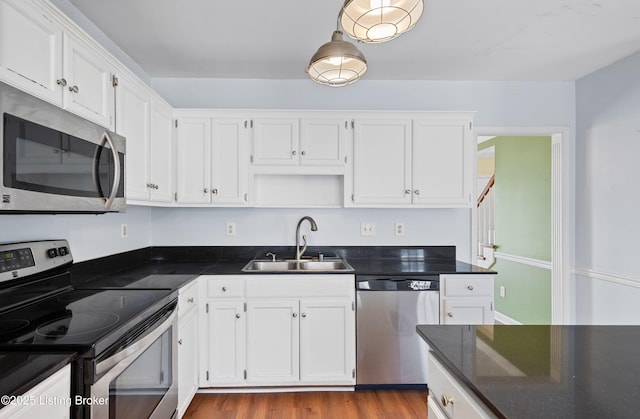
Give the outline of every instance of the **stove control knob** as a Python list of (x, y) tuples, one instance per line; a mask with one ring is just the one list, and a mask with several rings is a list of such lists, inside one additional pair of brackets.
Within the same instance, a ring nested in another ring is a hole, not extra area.
[(49, 258), (54, 258), (58, 256), (58, 249), (56, 248), (52, 248), (47, 250), (47, 254)]
[(66, 256), (68, 253), (68, 248), (66, 247), (60, 247), (57, 249), (58, 251), (59, 256)]

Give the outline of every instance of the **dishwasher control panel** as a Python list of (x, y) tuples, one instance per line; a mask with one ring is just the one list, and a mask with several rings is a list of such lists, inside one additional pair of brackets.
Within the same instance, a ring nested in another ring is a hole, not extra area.
[(374, 276), (366, 275), (364, 276), (356, 276), (356, 286), (357, 290), (366, 291), (439, 291), (439, 275), (405, 276)]

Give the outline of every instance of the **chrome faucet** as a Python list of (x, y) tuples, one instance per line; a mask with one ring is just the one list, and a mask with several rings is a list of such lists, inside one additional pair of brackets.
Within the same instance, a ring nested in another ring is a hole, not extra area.
[(301, 225), (305, 220), (309, 221), (311, 227), (311, 231), (317, 231), (317, 225), (314, 219), (309, 216), (304, 216), (298, 221), (296, 229), (296, 261), (300, 261), (303, 255), (307, 248), (306, 236), (302, 234), (303, 245), (301, 250), (300, 246), (300, 229)]

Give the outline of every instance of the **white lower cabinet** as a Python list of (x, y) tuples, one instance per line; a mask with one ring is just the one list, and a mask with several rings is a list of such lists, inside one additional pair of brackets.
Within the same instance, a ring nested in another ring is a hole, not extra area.
[(485, 407), (485, 405), (466, 389), (466, 387), (457, 380), (435, 356), (433, 352), (429, 352), (428, 359), (428, 381), (429, 385), (428, 408), (428, 418), (443, 418), (456, 419), (460, 418), (469, 419), (488, 419), (497, 417)]
[(491, 324), (495, 323), (494, 300), (494, 274), (458, 274), (456, 275), (440, 275), (440, 324)]
[(198, 335), (198, 289), (197, 279), (179, 290), (178, 319), (178, 417), (182, 417), (186, 411), (199, 386), (198, 377), (198, 346), (199, 342)]
[(201, 310), (202, 319), (201, 336), (207, 336), (207, 343), (201, 353), (200, 387), (319, 386), (355, 386), (355, 292), (353, 275), (313, 275), (265, 275), (205, 276), (200, 289), (206, 294), (207, 302)]
[[(65, 419), (70, 417), (70, 406), (64, 402), (71, 399), (70, 389), (71, 387), (71, 376), (70, 365), (67, 365), (19, 397), (23, 402), (4, 406), (0, 411), (0, 419), (34, 418)], [(52, 401), (52, 403), (47, 403), (47, 401)]]

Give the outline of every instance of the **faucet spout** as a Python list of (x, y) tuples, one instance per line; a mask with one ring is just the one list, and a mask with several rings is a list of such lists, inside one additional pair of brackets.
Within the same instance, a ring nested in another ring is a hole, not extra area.
[(298, 221), (296, 229), (296, 260), (300, 261), (303, 255), (307, 248), (307, 243), (306, 236), (302, 234), (302, 238), (303, 244), (301, 249), (300, 242), (300, 237), (301, 239), (300, 232), (301, 226), (304, 221), (308, 221), (311, 227), (311, 231), (317, 231), (317, 225), (314, 219), (309, 216), (304, 216)]

